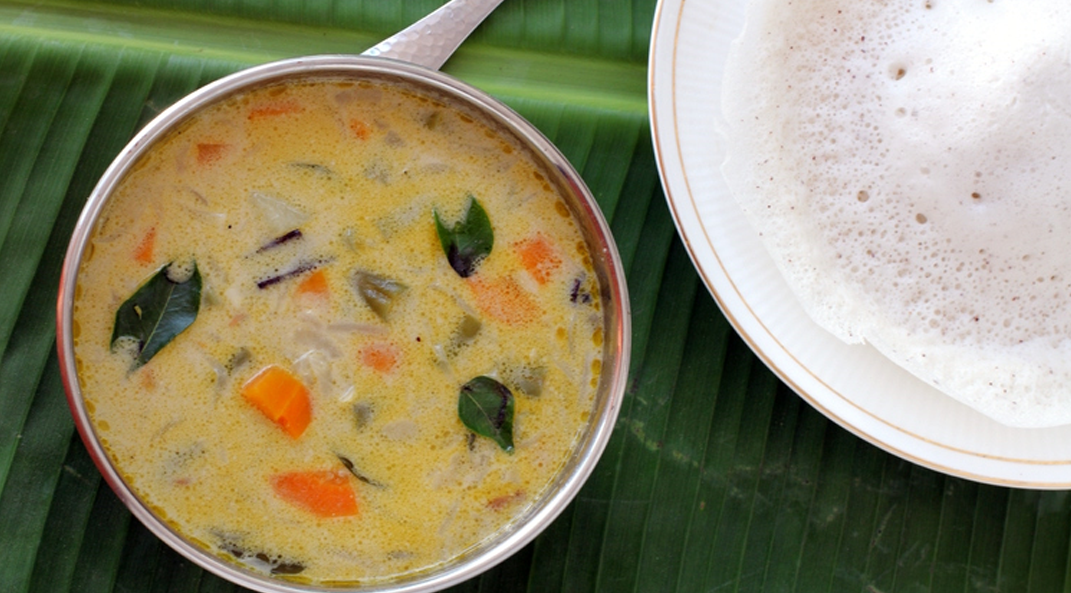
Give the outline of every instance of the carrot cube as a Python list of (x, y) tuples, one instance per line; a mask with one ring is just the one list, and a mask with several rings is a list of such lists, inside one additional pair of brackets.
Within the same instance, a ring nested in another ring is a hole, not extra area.
[(299, 284), (296, 290), (298, 294), (303, 294), (314, 295), (322, 297), (326, 297), (329, 292), (329, 288), (324, 270), (317, 270), (313, 272)]
[(135, 260), (141, 263), (147, 264), (152, 262), (154, 258), (154, 252), (156, 236), (156, 227), (150, 227), (136, 247), (133, 255)]
[(242, 394), (245, 399), (283, 429), (290, 437), (295, 439), (301, 436), (311, 421), (311, 404), (308, 389), (293, 375), (281, 367), (271, 365), (264, 369), (246, 383), (242, 389)]
[(397, 347), (388, 343), (375, 343), (362, 348), (360, 352), (361, 363), (381, 373), (387, 373), (391, 371), (397, 366), (400, 353)]
[(219, 161), (223, 156), (226, 149), (228, 148), (228, 144), (218, 143), (198, 143), (196, 146), (196, 159), (199, 164), (206, 165)]
[(271, 478), (272, 487), (277, 496), (294, 505), (305, 509), (320, 517), (329, 518), (356, 515), (359, 511), (356, 496), (348, 475), (341, 471), (321, 470), (323, 471), (298, 471), (276, 475)]
[(546, 284), (554, 273), (561, 265), (562, 261), (556, 250), (546, 238), (541, 235), (536, 235), (515, 243), (515, 248), (524, 267), (535, 280), (541, 285)]
[(356, 119), (350, 119), (349, 125), (351, 132), (359, 139), (364, 140), (368, 138), (370, 134), (370, 130), (367, 124), (360, 120)]
[(473, 292), (476, 303), (480, 310), (490, 317), (509, 325), (521, 325), (529, 323), (537, 319), (541, 312), (540, 308), (533, 298), (510, 277), (499, 277), (485, 280), (474, 275), (468, 279), (468, 284)]

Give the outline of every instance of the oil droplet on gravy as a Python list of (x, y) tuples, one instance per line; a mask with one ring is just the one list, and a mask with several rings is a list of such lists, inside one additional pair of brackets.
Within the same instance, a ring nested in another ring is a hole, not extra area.
[[(373, 580), (433, 567), (488, 538), (537, 500), (568, 458), (592, 411), (601, 362), (603, 329), (599, 298), (577, 298), (577, 290), (598, 291), (586, 246), (574, 220), (525, 148), (480, 122), (484, 120), (409, 88), (383, 83), (324, 81), (268, 87), (216, 104), (159, 143), (128, 174), (103, 212), (78, 273), (75, 349), (87, 409), (115, 465), (141, 499), (180, 533), (225, 558), (312, 582)], [(109, 349), (117, 307), (168, 261), (195, 261), (204, 280), (200, 310), (195, 321), (145, 365), (132, 371), (129, 359)], [(433, 211), (449, 219), (464, 212), (470, 195), (480, 201), (492, 223), (495, 245), (475, 274), (512, 282), (534, 303), (535, 319), (510, 324), (481, 313), (471, 284), (451, 270), (435, 231)], [(539, 368), (542, 385), (537, 396), (515, 390), (514, 451), (508, 454), (488, 438), (473, 438), (458, 417), (458, 389), (480, 374), (506, 380), (515, 369)], [(241, 396), (242, 385), (267, 365), (277, 365), (296, 375), (310, 392), (312, 420), (300, 438), (292, 438)], [(356, 515), (323, 518), (282, 498), (272, 489), (272, 476), (300, 471), (338, 471), (357, 497)], [(358, 271), (395, 281), (405, 287), (383, 317), (365, 303), (353, 283)], [(532, 276), (514, 247), (530, 237), (543, 237), (555, 252), (555, 268)], [(265, 277), (286, 276), (261, 288)], [(144, 243), (152, 232), (151, 259)]]

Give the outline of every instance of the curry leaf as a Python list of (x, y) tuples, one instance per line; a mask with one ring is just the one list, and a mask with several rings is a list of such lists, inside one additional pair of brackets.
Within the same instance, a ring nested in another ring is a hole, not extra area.
[(513, 452), (513, 433), (514, 397), (507, 387), (490, 377), (480, 376), (473, 379), (461, 387), (459, 397), (458, 414), (465, 426), (478, 435), (491, 438), (506, 452)]
[(193, 323), (199, 311), (202, 281), (195, 263), (190, 263), (191, 269), (184, 270), (172, 263), (163, 267), (120, 306), (116, 313), (112, 337), (112, 348), (124, 339), (131, 339), (135, 342), (133, 369), (145, 364), (175, 337)]
[(442, 247), (451, 266), (461, 277), (466, 278), (473, 274), (481, 261), (490, 254), (493, 246), (493, 230), (486, 212), (476, 199), (470, 195), (467, 209), (463, 217), (451, 227), (447, 227), (442, 221), (437, 210), (433, 212), (438, 234)]

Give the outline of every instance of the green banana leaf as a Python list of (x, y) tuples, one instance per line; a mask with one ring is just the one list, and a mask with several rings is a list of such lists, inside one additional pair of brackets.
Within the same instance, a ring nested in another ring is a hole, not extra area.
[[(447, 64), (445, 70), (505, 100), (558, 144), (588, 182), (610, 222), (624, 259), (632, 299), (634, 334), (630, 384), (614, 435), (594, 474), (567, 510), (534, 542), (490, 572), (452, 589), (471, 592), (936, 591), (1058, 591), (1071, 589), (1071, 505), (1066, 492), (1038, 492), (986, 486), (934, 473), (882, 452), (831, 423), (780, 383), (738, 339), (701, 283), (676, 233), (659, 184), (646, 110), (646, 59), (655, 0), (507, 0)], [(199, 86), (243, 67), (285, 57), (316, 53), (357, 53), (437, 7), (439, 0), (146, 0), (0, 2), (0, 592), (222, 592), (240, 589), (195, 566), (159, 542), (128, 513), (99, 475), (76, 433), (65, 402), (54, 346), (54, 306), (62, 257), (75, 220), (97, 178), (133, 133), (162, 108)]]

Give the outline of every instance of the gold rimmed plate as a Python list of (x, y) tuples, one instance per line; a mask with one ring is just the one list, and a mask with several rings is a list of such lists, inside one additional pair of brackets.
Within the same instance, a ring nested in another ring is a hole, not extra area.
[(767, 366), (815, 408), (852, 433), (900, 457), (941, 472), (986, 483), (1030, 488), (1061, 489), (1071, 487), (1071, 426), (1037, 429), (1011, 428), (998, 423), (928, 386), (869, 346), (844, 344), (813, 322), (803, 310), (727, 188), (720, 172), (726, 150), (721, 119), (721, 77), (730, 44), (743, 29), (746, 0), (660, 0), (654, 21), (649, 66), (649, 106), (655, 150), (669, 207), (697, 271), (732, 325)]

